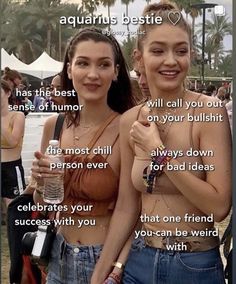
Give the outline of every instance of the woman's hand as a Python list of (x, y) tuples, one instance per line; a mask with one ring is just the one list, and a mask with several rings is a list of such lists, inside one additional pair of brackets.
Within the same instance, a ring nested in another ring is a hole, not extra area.
[(142, 121), (135, 121), (132, 126), (130, 131), (131, 139), (134, 143), (149, 155), (150, 155), (151, 151), (154, 150), (162, 144), (162, 143), (157, 125), (153, 122), (150, 123)]
[(51, 177), (56, 174), (61, 174), (61, 171), (59, 170), (54, 169), (52, 170), (50, 166), (50, 157), (38, 151), (37, 150), (34, 154), (35, 158), (36, 158), (33, 162), (31, 170), (33, 179), (35, 179), (39, 185), (42, 185), (43, 183), (43, 178), (46, 178)]
[(103, 284), (120, 284), (121, 282), (122, 272), (123, 271), (115, 267), (111, 273), (110, 273), (106, 279)]
[(110, 274), (109, 274), (105, 280), (101, 280), (101, 275), (96, 275), (95, 272), (92, 276), (90, 284), (117, 284), (121, 283), (121, 279), (123, 271), (120, 269), (116, 267), (115, 266)]

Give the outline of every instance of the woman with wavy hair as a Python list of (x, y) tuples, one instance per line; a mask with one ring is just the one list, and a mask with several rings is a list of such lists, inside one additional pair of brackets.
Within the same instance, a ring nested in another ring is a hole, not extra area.
[[(119, 125), (120, 115), (134, 105), (133, 100), (130, 81), (124, 58), (118, 43), (114, 37), (105, 32), (95, 28), (86, 28), (79, 31), (71, 40), (67, 48), (61, 77), (62, 89), (68, 93), (75, 89), (75, 96), (66, 96), (65, 105), (80, 106), (80, 111), (66, 111), (60, 137), (60, 146), (66, 153), (66, 149), (80, 149), (82, 154), (65, 154), (66, 165), (83, 163), (83, 167), (75, 169), (65, 169), (64, 179), (65, 197), (62, 203), (64, 209), (60, 214), (60, 219), (67, 218), (72, 218), (72, 225), (61, 225), (58, 229), (57, 235), (53, 245), (52, 254), (48, 269), (47, 283), (79, 283), (83, 284), (90, 283), (91, 275), (104, 243), (117, 197), (120, 171)], [(32, 170), (33, 177), (40, 183), (44, 178), (54, 174), (49, 168), (50, 162), (44, 154), (46, 148), (53, 136), (57, 115), (49, 118), (45, 123), (40, 152), (35, 152), (35, 159)], [(36, 187), (34, 198), (36, 203), (42, 203), (41, 191)]]
[[(157, 284), (161, 283), (176, 284), (202, 283), (209, 284), (224, 284), (223, 266), (219, 251), (219, 239), (218, 232), (214, 227), (214, 221), (220, 222), (228, 215), (231, 205), (231, 141), (229, 124), (226, 111), (219, 100), (184, 89), (184, 83), (190, 67), (191, 51), (191, 29), (174, 3), (163, 1), (157, 4), (151, 4), (146, 7), (143, 16), (162, 18), (162, 24), (144, 24), (139, 27), (138, 38), (141, 63), (144, 67), (151, 96), (151, 100), (126, 112), (121, 119), (120, 135), (121, 145), (121, 170), (119, 196), (111, 222), (110, 229), (103, 250), (92, 277), (92, 284), (102, 284), (111, 270), (114, 262), (120, 262), (119, 254), (130, 235), (134, 233), (135, 238), (127, 262), (121, 263), (121, 267), (125, 265), (122, 281), (125, 284)], [(141, 229), (134, 229), (138, 219), (141, 224)]]

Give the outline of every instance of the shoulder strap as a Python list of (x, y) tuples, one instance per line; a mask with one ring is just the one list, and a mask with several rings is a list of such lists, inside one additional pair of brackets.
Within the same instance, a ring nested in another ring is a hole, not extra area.
[(111, 113), (111, 117), (110, 115), (107, 120), (103, 123), (94, 136), (90, 142), (88, 146), (89, 149), (91, 149), (95, 144), (99, 138), (102, 134), (106, 127), (111, 123), (113, 119), (119, 115), (119, 113), (113, 113), (112, 115)]
[[(112, 144), (111, 147), (112, 150), (113, 148), (113, 147), (117, 141), (119, 137), (119, 133), (118, 133), (115, 138), (115, 139)], [(110, 154), (107, 154), (105, 157), (105, 161), (106, 161), (108, 157)]]
[(60, 113), (57, 118), (54, 131), (53, 139), (55, 140), (59, 140), (61, 132), (61, 131), (63, 124), (65, 116), (63, 113)]
[[(194, 146), (193, 131), (193, 124), (194, 120), (191, 122), (190, 122), (189, 137), (190, 145), (194, 150)], [(194, 118), (196, 108), (192, 108), (192, 115)], [(202, 96), (202, 94), (199, 94), (195, 101), (197, 102)]]

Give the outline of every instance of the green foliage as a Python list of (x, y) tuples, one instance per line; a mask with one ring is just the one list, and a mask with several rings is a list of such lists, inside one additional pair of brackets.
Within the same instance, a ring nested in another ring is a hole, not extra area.
[[(210, 20), (206, 20), (205, 29), (206, 33), (205, 38), (206, 36), (205, 47), (205, 52), (207, 55), (208, 62), (210, 70), (209, 72), (214, 74), (215, 75), (219, 75), (220, 65), (220, 58), (224, 57), (224, 55), (226, 52), (224, 49), (223, 40), (226, 35), (232, 35), (232, 24), (229, 20), (227, 16), (216, 16), (213, 12)], [(198, 50), (199, 53), (201, 53), (201, 44), (197, 44), (196, 46)], [(201, 29), (196, 33), (202, 37), (202, 31)], [(230, 66), (228, 70), (226, 73), (230, 73)], [(197, 26), (201, 28), (202, 25), (201, 24)], [(225, 76), (225, 75), (220, 74), (220, 75)]]
[(217, 71), (220, 76), (227, 77), (232, 77), (233, 61), (232, 55), (232, 51), (230, 51), (230, 53), (224, 56), (220, 56), (218, 67), (218, 69)]
[(97, 8), (100, 3), (100, 1), (98, 0), (82, 0), (82, 6), (84, 10), (85, 11), (86, 11), (92, 16), (94, 16), (94, 12), (98, 11), (97, 10)]
[[(3, 47), (9, 52), (14, 54), (25, 63), (30, 63), (36, 59), (44, 50), (55, 59), (61, 60), (68, 40), (77, 30), (69, 24), (65, 25), (60, 25), (60, 16), (85, 17), (90, 15), (91, 10), (86, 10), (92, 3), (98, 5), (100, 1), (84, 1), (83, 6), (79, 6), (74, 4), (61, 3), (61, 0), (29, 0), (19, 4), (9, 0), (3, 0), (1, 6), (4, 16), (1, 17), (2, 31), (1, 42)], [(94, 6), (92, 12), (96, 11), (96, 6)], [(77, 25), (76, 28), (82, 27), (81, 25)]]
[(125, 58), (125, 60), (128, 66), (129, 70), (130, 70), (134, 69), (132, 67), (132, 54), (135, 47), (136, 39), (135, 37), (131, 37), (133, 38), (128, 38), (128, 39), (123, 41), (122, 44), (122, 51)]
[[(121, 0), (122, 5), (123, 4), (125, 4), (126, 8), (126, 12), (125, 14), (128, 18), (129, 15), (128, 8), (129, 8), (129, 4), (135, 1), (133, 0)], [(130, 41), (130, 33), (129, 24), (127, 24), (127, 40)]]
[[(110, 7), (115, 5), (116, 0), (101, 0), (101, 4), (105, 7), (107, 7), (108, 11), (108, 18), (109, 18), (111, 17), (110, 12)], [(111, 27), (109, 24), (108, 30), (110, 31)]]

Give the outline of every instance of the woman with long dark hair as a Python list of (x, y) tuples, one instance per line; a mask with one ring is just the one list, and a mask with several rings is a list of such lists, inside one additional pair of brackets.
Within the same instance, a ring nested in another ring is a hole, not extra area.
[[(76, 169), (65, 169), (64, 179), (65, 197), (62, 205), (68, 209), (60, 212), (60, 218), (72, 218), (74, 225), (61, 225), (58, 229), (58, 233), (54, 242), (47, 280), (47, 284), (56, 283), (90, 283), (91, 275), (100, 253), (107, 234), (110, 221), (117, 198), (120, 168), (119, 133), (119, 125), (120, 115), (134, 105), (132, 96), (130, 80), (122, 52), (116, 39), (105, 32), (95, 28), (86, 28), (79, 31), (71, 40), (67, 48), (61, 75), (62, 83), (62, 89), (72, 96), (66, 96), (65, 105), (80, 106), (80, 111), (66, 111), (60, 138), (60, 146), (66, 153), (66, 149), (82, 149), (81, 154), (65, 155), (65, 161), (67, 165), (74, 163), (82, 163), (84, 167)], [(35, 153), (36, 160), (32, 169), (33, 176), (39, 184), (47, 176), (52, 173), (49, 168), (49, 161), (44, 153), (49, 142), (53, 136), (57, 116), (52, 116), (45, 123), (40, 152)], [(34, 196), (35, 202), (42, 202), (41, 191), (37, 187)], [(75, 90), (75, 96), (71, 95), (71, 90)], [(100, 150), (109, 148), (108, 152)], [(96, 165), (89, 168), (87, 164)]]

